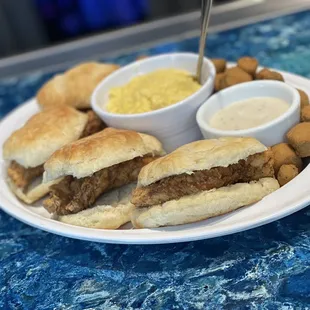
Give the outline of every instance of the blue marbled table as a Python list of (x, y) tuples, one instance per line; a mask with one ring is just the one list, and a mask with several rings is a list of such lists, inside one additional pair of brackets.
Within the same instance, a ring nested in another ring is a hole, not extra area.
[[(38, 230), (23, 224), (0, 211), (0, 309), (188, 309), (310, 309), (310, 209), (305, 209), (286, 218), (268, 225), (238, 234), (209, 240), (179, 244), (151, 246), (128, 246), (101, 244), (68, 239)], [(252, 55), (258, 58), (261, 64), (293, 72), (305, 76), (310, 76), (310, 12), (304, 12), (212, 35), (208, 38), (208, 56), (213, 57), (223, 57), (233, 61), (243, 55)], [(3, 116), (27, 99), (35, 95), (36, 90), (55, 73), (34, 72), (20, 78), (11, 78), (0, 81), (0, 112)], [(172, 42), (113, 59), (101, 59), (125, 64), (135, 59), (139, 54), (154, 54), (177, 51), (196, 51), (198, 43), (197, 37), (180, 42)]]

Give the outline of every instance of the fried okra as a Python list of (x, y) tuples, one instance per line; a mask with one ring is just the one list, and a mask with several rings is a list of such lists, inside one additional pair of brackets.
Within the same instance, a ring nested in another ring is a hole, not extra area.
[(306, 105), (308, 106), (304, 106), (301, 110), (301, 121), (304, 122), (310, 122), (310, 105)]
[(281, 143), (276, 145), (271, 148), (274, 155), (274, 169), (277, 174), (279, 170), (282, 165), (292, 164), (298, 167), (298, 168), (300, 172), (302, 168), (302, 161), (300, 157), (296, 154), (294, 150), (289, 144), (285, 143)]
[(243, 57), (239, 59), (237, 63), (239, 68), (240, 68), (244, 71), (251, 75), (253, 77), (254, 77), (258, 66), (258, 62), (255, 58), (251, 57)]
[(291, 165), (282, 165), (279, 170), (277, 177), (280, 186), (283, 186), (292, 180), (297, 176), (299, 172), (297, 167), (295, 165), (289, 164)]
[(298, 155), (303, 158), (305, 157), (309, 157), (310, 155), (310, 123), (308, 122), (304, 122), (298, 124), (289, 131), (287, 135), (287, 138), (289, 142), (295, 150), (297, 154)]
[(211, 59), (211, 60), (214, 65), (216, 69), (216, 73), (223, 73), (226, 69), (226, 63), (227, 63), (225, 59), (215, 58), (217, 59), (213, 58), (215, 59)]
[(301, 89), (297, 89), (298, 93), (299, 91), (300, 99), (300, 105), (302, 110), (303, 108), (304, 107), (309, 105), (309, 98), (307, 94), (302, 90)]
[(273, 71), (270, 70), (266, 68), (264, 68), (256, 74), (256, 79), (259, 80), (275, 80), (284, 82), (284, 78), (283, 77), (280, 73)]
[(220, 85), (221, 89), (222, 89), (238, 84), (251, 81), (253, 80), (252, 76), (238, 67), (234, 67), (229, 69), (225, 72), (225, 76), (221, 79)]

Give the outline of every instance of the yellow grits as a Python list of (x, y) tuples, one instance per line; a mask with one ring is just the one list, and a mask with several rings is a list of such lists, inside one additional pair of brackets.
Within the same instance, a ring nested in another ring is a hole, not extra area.
[(112, 113), (121, 114), (137, 114), (157, 110), (172, 105), (185, 99), (200, 89), (201, 85), (195, 81), (192, 75), (188, 71), (177, 69), (161, 69), (153, 72), (135, 77), (126, 85), (119, 87), (112, 88), (109, 93), (109, 100), (107, 106), (107, 110)]

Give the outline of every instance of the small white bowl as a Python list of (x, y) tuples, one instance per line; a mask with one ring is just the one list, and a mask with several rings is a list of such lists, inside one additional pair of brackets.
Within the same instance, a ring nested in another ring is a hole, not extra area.
[(118, 114), (110, 113), (105, 109), (109, 99), (109, 90), (114, 87), (124, 85), (137, 75), (146, 74), (159, 69), (168, 68), (175, 68), (187, 70), (194, 75), (196, 70), (198, 55), (187, 53), (175, 53), (152, 57), (135, 62), (120, 69), (110, 75), (99, 84), (92, 95), (91, 104), (93, 109), (98, 115), (108, 126), (117, 128), (133, 130), (150, 134), (155, 136), (162, 142), (165, 149), (169, 152), (184, 144), (200, 139), (202, 136), (196, 121), (196, 113), (200, 105), (212, 94), (214, 86), (215, 68), (211, 61), (205, 58), (203, 62), (202, 74), (203, 86), (195, 93), (189, 97), (175, 104), (159, 110), (138, 114)]
[[(244, 83), (230, 87), (215, 94), (206, 101), (199, 109), (197, 113), (197, 121), (204, 138), (207, 139), (231, 136), (248, 137), (253, 137), (257, 139), (266, 146), (271, 146), (286, 141), (286, 133), (295, 125), (300, 122), (300, 97), (298, 91), (294, 88), (282, 82), (276, 81), (269, 81), (256, 81)], [(232, 131), (221, 130), (210, 127), (209, 123), (213, 115), (220, 110), (233, 103), (255, 97), (273, 97), (281, 99), (287, 102), (291, 106), (284, 114), (272, 121), (257, 127), (244, 130), (230, 130)]]

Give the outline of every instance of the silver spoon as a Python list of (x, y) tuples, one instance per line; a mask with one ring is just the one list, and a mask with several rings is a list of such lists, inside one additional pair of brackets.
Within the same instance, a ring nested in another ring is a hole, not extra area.
[(206, 40), (208, 31), (208, 27), (209, 23), (211, 9), (213, 0), (202, 0), (202, 4), (201, 11), (202, 15), (201, 16), (201, 33), (199, 45), (199, 56), (198, 60), (196, 76), (197, 76), (197, 80), (201, 85), (202, 83), (202, 69), (204, 54), (206, 44)]

